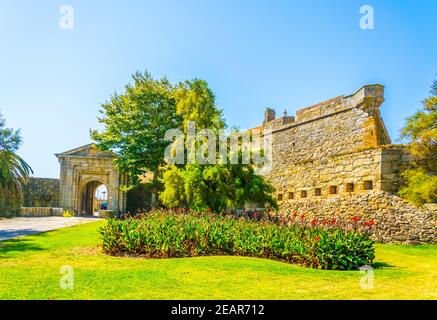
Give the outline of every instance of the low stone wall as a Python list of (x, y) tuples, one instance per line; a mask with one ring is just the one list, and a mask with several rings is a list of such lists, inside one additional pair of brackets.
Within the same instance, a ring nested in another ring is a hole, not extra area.
[(20, 216), (25, 217), (38, 217), (57, 216), (62, 216), (63, 209), (61, 208), (45, 207), (22, 207), (21, 209)]
[(31, 177), (25, 187), (23, 191), (24, 196), (23, 203), (23, 207), (54, 207), (59, 206), (59, 179), (39, 178)]
[(320, 219), (324, 218), (349, 219), (354, 216), (358, 216), (363, 220), (373, 220), (377, 223), (373, 228), (373, 237), (376, 241), (384, 243), (392, 243), (392, 242), (412, 244), (425, 243), (437, 243), (437, 216), (436, 212), (430, 210), (418, 208), (409, 204), (404, 200), (387, 192), (381, 191), (379, 192), (372, 192), (353, 195), (343, 195), (336, 198), (328, 199), (307, 199), (291, 200), (280, 203), (280, 209), (279, 214), (292, 214), (295, 210), (300, 214), (304, 213), (307, 217)]

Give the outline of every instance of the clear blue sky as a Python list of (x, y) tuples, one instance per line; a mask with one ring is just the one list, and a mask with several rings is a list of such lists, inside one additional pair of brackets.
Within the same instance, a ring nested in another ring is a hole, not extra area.
[[(240, 0), (158, 1), (38, 1), (0, 0), (0, 107), (10, 127), (22, 128), (24, 143), (19, 153), (33, 166), (37, 177), (59, 177), (59, 166), (53, 154), (89, 143), (89, 128), (98, 128), (97, 116), (100, 105), (115, 91), (121, 91), (134, 71), (147, 69), (156, 77), (167, 75), (172, 82), (196, 77), (206, 80), (215, 93), (228, 124), (248, 128), (258, 125), (262, 120), (264, 107), (274, 107), (280, 113), (286, 108), (291, 115), (298, 109), (338, 95), (352, 93), (364, 84), (379, 83), (386, 86), (386, 100), (381, 110), (392, 139), (396, 139), (405, 117), (413, 113), (428, 94), (430, 86), (437, 73), (437, 1), (406, 1), (402, 0), (368, 1), (247, 1)], [(365, 4), (373, 5), (375, 15), (374, 30), (363, 30), (359, 28), (360, 7)], [(74, 8), (75, 30), (63, 30), (59, 27), (60, 7), (66, 3)]]

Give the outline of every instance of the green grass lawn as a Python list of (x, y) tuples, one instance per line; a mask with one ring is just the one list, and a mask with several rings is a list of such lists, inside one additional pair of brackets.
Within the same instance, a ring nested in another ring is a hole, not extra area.
[[(437, 246), (419, 246), (377, 245), (373, 289), (362, 289), (359, 284), (362, 274), (358, 271), (332, 271), (316, 270), (280, 262), (256, 258), (227, 256), (165, 259), (161, 260), (107, 256), (102, 253), (99, 246), (98, 226), (104, 221), (92, 223), (2, 242), (0, 242), (0, 299), (437, 299)], [(74, 267), (74, 289), (60, 289), (60, 268), (65, 265)]]

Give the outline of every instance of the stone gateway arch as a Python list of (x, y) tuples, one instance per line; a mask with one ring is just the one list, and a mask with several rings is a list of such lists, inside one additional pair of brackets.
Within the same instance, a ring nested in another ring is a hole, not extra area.
[(95, 144), (89, 144), (56, 155), (59, 161), (60, 165), (59, 206), (62, 208), (72, 210), (81, 215), (90, 215), (93, 213), (94, 195), (97, 188), (101, 185), (105, 185), (107, 189), (107, 209), (118, 213), (126, 211), (127, 194), (118, 188), (125, 184), (127, 179), (126, 175), (118, 172), (114, 165), (114, 159), (117, 157), (115, 153), (100, 150)]

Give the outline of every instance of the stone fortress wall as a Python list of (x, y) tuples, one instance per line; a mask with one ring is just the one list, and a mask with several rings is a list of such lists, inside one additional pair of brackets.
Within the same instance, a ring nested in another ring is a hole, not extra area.
[(304, 198), (306, 190), (306, 197), (315, 197), (328, 198), (344, 192), (348, 188), (354, 192), (359, 192), (367, 189), (378, 190), (392, 189), (392, 183), (398, 179), (399, 167), (385, 165), (382, 175), (382, 165), (389, 154), (398, 160), (402, 158), (402, 147), (392, 147), (378, 108), (383, 101), (383, 87), (378, 85), (364, 87), (353, 95), (345, 97), (338, 97), (298, 111), (295, 117), (284, 116), (276, 119), (266, 118), (262, 129), (271, 129), (273, 136), (272, 154), (273, 164), (271, 172), (265, 176), (276, 186), (279, 197), (286, 198), (293, 193), (294, 198)]
[(275, 187), (280, 208), (280, 214), (289, 214), (295, 211), (305, 213), (308, 217), (339, 216), (345, 218), (358, 214), (363, 219), (374, 219), (377, 223), (374, 235), (375, 239), (385, 242), (437, 242), (436, 231), (436, 215), (433, 211), (412, 207), (395, 195), (401, 182), (400, 173), (402, 166), (408, 161), (408, 157), (402, 145), (392, 145), (381, 116), (379, 108), (384, 100), (384, 87), (380, 85), (366, 85), (350, 96), (340, 96), (298, 111), (295, 117), (285, 114), (277, 119), (272, 109), (266, 109), (263, 125), (251, 130), (272, 133), (272, 168), (265, 176)]
[(59, 179), (39, 178), (31, 177), (28, 182), (23, 192), (23, 207), (59, 207), (59, 193), (60, 181)]

